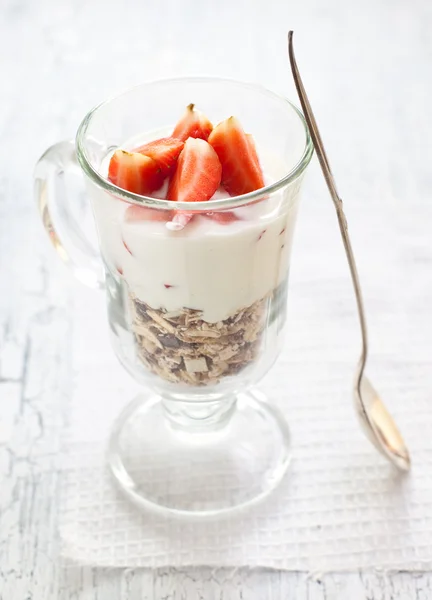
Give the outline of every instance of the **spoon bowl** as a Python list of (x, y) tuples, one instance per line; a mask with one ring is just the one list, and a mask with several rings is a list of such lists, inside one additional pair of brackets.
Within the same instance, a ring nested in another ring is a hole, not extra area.
[(359, 382), (357, 377), (353, 390), (355, 407), (362, 427), (365, 434), (378, 450), (398, 468), (404, 471), (410, 470), (410, 456), (403, 439), (392, 417), (386, 408), (379, 395), (366, 376), (362, 376)]

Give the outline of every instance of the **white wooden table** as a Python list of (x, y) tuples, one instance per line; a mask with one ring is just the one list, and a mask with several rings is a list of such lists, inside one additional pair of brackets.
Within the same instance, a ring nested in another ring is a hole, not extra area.
[(208, 2), (193, 0), (166, 0), (162, 2), (98, 0), (0, 0), (0, 428), (0, 600), (47, 600), (242, 599), (432, 599), (432, 573), (364, 573), (309, 575), (303, 573), (202, 569), (126, 572), (80, 569), (65, 570), (60, 566), (58, 533), (59, 449), (73, 386), (74, 322), (81, 317), (73, 302), (75, 286), (46, 243), (33, 205), (31, 174), (36, 159), (47, 146), (61, 139), (72, 137), (85, 111), (108, 95), (143, 80), (186, 74), (210, 74), (257, 81), (294, 97), (286, 55), (286, 33), (289, 28), (296, 30), (297, 57), (327, 142), (341, 190), (357, 184), (366, 188), (370, 180), (404, 187), (405, 193), (413, 193), (418, 210), (427, 198), (427, 182), (431, 182), (431, 116), (432, 5), (429, 0), (364, 0), (357, 2), (299, 0), (294, 2), (247, 0)]

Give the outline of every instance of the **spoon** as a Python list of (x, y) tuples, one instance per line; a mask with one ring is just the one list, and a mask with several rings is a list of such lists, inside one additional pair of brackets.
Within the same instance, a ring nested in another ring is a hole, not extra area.
[(295, 58), (293, 46), (293, 30), (288, 33), (288, 51), (294, 80), (308, 127), (319, 161), (322, 170), (336, 210), (337, 216), (354, 288), (362, 338), (362, 349), (354, 380), (354, 406), (365, 434), (381, 453), (400, 470), (406, 471), (410, 470), (410, 458), (408, 450), (395, 423), (378, 394), (364, 374), (368, 351), (368, 342), (366, 322), (363, 301), (357, 269), (350, 240), (342, 201), (338, 194), (335, 182), (312, 109), (302, 82)]

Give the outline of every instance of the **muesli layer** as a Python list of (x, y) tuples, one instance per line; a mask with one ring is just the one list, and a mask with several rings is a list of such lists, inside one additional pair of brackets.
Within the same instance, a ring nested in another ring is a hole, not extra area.
[(223, 377), (233, 375), (241, 371), (257, 358), (265, 321), (267, 298), (254, 302), (251, 306), (241, 309), (227, 319), (213, 323), (205, 322), (200, 311), (187, 308), (174, 312), (168, 312), (162, 309), (156, 310), (131, 294), (132, 330), (134, 335), (139, 359), (152, 373), (169, 382), (201, 386), (218, 383)]

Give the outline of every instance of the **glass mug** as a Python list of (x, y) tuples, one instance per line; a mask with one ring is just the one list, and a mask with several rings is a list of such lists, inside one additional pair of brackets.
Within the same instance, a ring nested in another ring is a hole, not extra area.
[[(210, 78), (189, 78), (146, 83), (107, 101), (90, 111), (79, 127), (75, 143), (65, 141), (50, 148), (39, 160), (35, 173), (36, 198), (45, 227), (58, 252), (84, 283), (105, 289), (112, 343), (119, 360), (132, 376), (149, 388), (132, 401), (117, 419), (108, 444), (108, 463), (118, 485), (136, 504), (169, 515), (203, 517), (228, 512), (253, 503), (267, 495), (282, 478), (290, 462), (289, 428), (277, 410), (254, 387), (275, 361), (280, 350), (286, 318), (288, 271), (302, 177), (314, 151), (303, 116), (289, 101), (255, 85)], [(253, 133), (265, 177), (272, 177), (266, 188), (236, 197), (226, 197), (208, 202), (181, 203), (137, 195), (116, 187), (106, 178), (110, 153), (117, 148), (135, 148), (141, 142), (169, 135), (182, 112), (192, 102), (215, 123), (235, 114), (247, 132)], [(75, 212), (79, 202), (68, 198), (61, 176), (79, 165), (82, 170), (97, 229), (100, 250), (94, 251)], [(193, 219), (183, 228), (175, 226), (174, 211), (193, 213)], [(154, 217), (146, 219), (149, 209)]]

